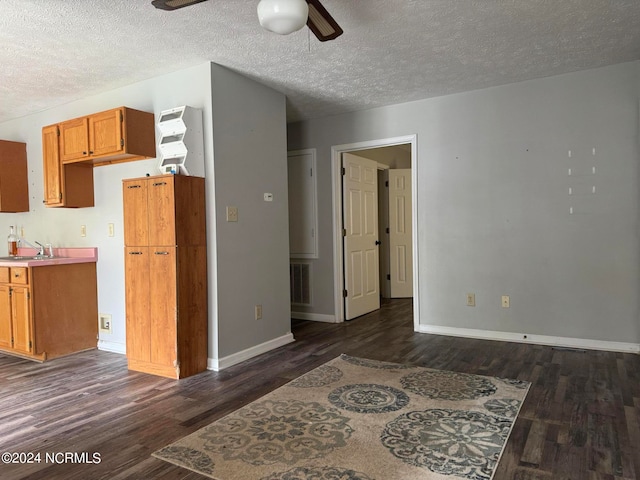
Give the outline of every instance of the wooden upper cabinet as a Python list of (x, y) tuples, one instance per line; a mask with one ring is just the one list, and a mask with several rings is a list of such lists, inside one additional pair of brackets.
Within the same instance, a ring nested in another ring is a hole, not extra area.
[(0, 140), (0, 212), (24, 212), (29, 211), (28, 178), (26, 147), (25, 143)]
[(89, 119), (88, 123), (89, 131), (89, 146), (90, 154), (95, 157), (100, 157), (106, 155), (119, 155), (126, 153), (124, 148), (125, 144), (123, 136), (123, 130), (122, 126), (124, 118), (122, 109), (116, 109), (92, 115)]
[(62, 162), (74, 161), (78, 159), (84, 159), (88, 158), (89, 154), (88, 118), (84, 117), (67, 121), (59, 124), (60, 137), (59, 138), (60, 158)]
[(50, 207), (70, 207), (74, 208), (94, 206), (93, 167), (150, 158), (154, 158), (156, 154), (154, 114), (125, 107), (118, 108), (62, 122), (58, 124), (44, 127), (42, 131), (44, 183), (44, 204)]
[(60, 161), (64, 164), (82, 162), (97, 166), (129, 161), (151, 158), (156, 156), (154, 114), (125, 107), (120, 107), (110, 110), (66, 121), (59, 124), (60, 134)]
[(48, 206), (57, 206), (62, 205), (62, 177), (59, 144), (59, 128), (57, 124), (42, 128), (42, 135), (43, 161), (44, 185), (44, 203)]
[(62, 136), (59, 125), (52, 125), (43, 128), (42, 133), (44, 188), (44, 204), (49, 207), (64, 207), (77, 208), (94, 206), (93, 169), (92, 165), (79, 163), (63, 164), (60, 157), (61, 151), (60, 140)]

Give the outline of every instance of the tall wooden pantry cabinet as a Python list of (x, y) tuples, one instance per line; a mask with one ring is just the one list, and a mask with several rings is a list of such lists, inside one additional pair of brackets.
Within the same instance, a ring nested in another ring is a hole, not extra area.
[(172, 378), (182, 378), (207, 370), (207, 286), (204, 178), (178, 175), (163, 175), (123, 180), (124, 235), (125, 249), (126, 346), (129, 369)]

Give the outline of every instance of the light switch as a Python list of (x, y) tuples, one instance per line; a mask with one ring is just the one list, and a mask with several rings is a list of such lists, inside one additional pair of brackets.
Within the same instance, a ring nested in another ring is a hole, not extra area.
[(86, 237), (86, 225), (81, 225), (80, 229), (80, 233), (81, 237)]
[(109, 223), (108, 226), (108, 235), (109, 237), (113, 237), (114, 235), (114, 225), (113, 223)]

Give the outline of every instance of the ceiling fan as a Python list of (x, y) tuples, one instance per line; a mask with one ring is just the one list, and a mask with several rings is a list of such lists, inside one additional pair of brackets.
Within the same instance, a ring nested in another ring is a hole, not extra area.
[[(335, 39), (343, 33), (342, 29), (324, 7), (319, 0), (260, 0), (257, 9), (260, 24), (267, 30), (283, 35), (289, 34), (300, 29), (306, 24), (318, 39), (323, 42), (329, 40)], [(154, 0), (150, 3), (157, 8), (170, 11), (200, 3), (208, 0)]]

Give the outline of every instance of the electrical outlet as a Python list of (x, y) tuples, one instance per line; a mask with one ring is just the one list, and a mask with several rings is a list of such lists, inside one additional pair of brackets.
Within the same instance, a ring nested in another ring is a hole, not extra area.
[(509, 308), (510, 306), (510, 297), (507, 295), (503, 295), (502, 298), (501, 303), (502, 301), (502, 307), (505, 308)]
[(260, 303), (259, 305), (255, 305), (255, 320), (259, 320), (262, 319), (262, 306)]
[(80, 236), (82, 237), (86, 237), (86, 225), (81, 225), (80, 228)]
[(234, 206), (227, 206), (226, 208), (226, 212), (227, 222), (238, 222), (238, 208)]
[(99, 314), (99, 330), (104, 333), (112, 333), (112, 316), (109, 314), (101, 314), (103, 313)]
[(108, 226), (108, 236), (110, 237), (114, 237), (114, 223), (109, 223)]
[(467, 293), (466, 298), (466, 305), (474, 307), (475, 305), (475, 294), (473, 293)]

